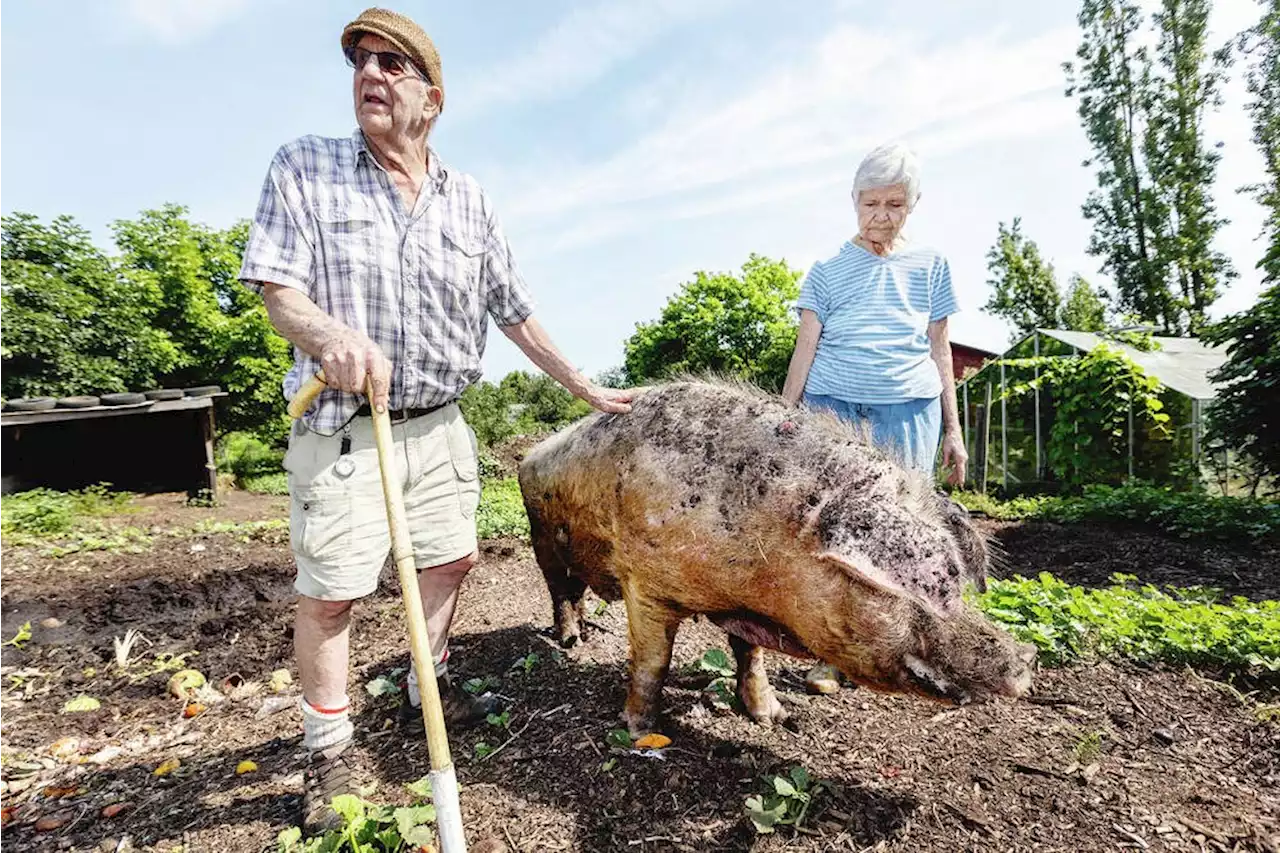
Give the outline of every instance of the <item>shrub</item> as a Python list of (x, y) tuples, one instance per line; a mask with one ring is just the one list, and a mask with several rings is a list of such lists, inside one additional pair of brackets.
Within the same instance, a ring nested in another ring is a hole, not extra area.
[(484, 483), (479, 507), (477, 513), (477, 535), (481, 539), (509, 536), (527, 536), (529, 532), (529, 525), (517, 479), (512, 477)]
[(1201, 537), (1224, 541), (1259, 540), (1280, 535), (1280, 501), (1253, 498), (1217, 496), (1196, 492), (1180, 492), (1144, 484), (1131, 484), (1117, 487), (1102, 485), (1086, 486), (1080, 496), (1022, 497), (1002, 502), (990, 496), (969, 492), (957, 492), (952, 496), (968, 509), (981, 511), (994, 518), (1012, 520), (1032, 518), (1068, 523), (1084, 521), (1130, 521), (1148, 525), (1181, 538)]
[(246, 432), (230, 432), (220, 439), (216, 462), (219, 470), (234, 475), (238, 481), (249, 478), (280, 472), (283, 458), (283, 451), (273, 448), (253, 434)]

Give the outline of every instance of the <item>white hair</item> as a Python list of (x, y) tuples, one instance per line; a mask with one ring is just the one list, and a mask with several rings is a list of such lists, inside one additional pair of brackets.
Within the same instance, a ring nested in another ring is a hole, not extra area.
[(913, 151), (903, 144), (895, 142), (881, 145), (868, 153), (859, 166), (855, 176), (851, 195), (856, 206), (861, 190), (882, 188), (902, 183), (906, 188), (908, 206), (913, 208), (920, 195), (920, 163)]

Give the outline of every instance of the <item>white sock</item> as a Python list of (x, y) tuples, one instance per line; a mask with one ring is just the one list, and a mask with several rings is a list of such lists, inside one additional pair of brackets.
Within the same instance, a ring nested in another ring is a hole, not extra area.
[(345, 695), (339, 708), (318, 708), (311, 705), (304, 697), (300, 702), (303, 715), (304, 733), (303, 746), (312, 751), (328, 748), (351, 738), (355, 731), (349, 717), (349, 701)]
[[(411, 662), (407, 682), (407, 691), (410, 703), (414, 707), (421, 707), (421, 697), (419, 689), (416, 669)], [(447, 646), (434, 662), (435, 677), (439, 679), (447, 675), (448, 670), (447, 663), (450, 654)]]

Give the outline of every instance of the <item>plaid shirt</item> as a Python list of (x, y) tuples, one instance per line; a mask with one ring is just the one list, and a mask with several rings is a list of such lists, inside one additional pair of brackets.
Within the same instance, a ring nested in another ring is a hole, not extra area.
[[(251, 289), (261, 294), (264, 281), (299, 290), (338, 321), (369, 336), (393, 363), (390, 408), (432, 407), (457, 399), (467, 386), (481, 379), (488, 316), (500, 325), (517, 324), (533, 314), (532, 300), (487, 195), (471, 176), (449, 170), (429, 147), (428, 172), (413, 212), (408, 212), (392, 179), (375, 160), (358, 128), (349, 140), (306, 136), (280, 147), (271, 163), (250, 232), (239, 277)], [(326, 389), (304, 419), (311, 429), (330, 434), (345, 424), (364, 401), (363, 396)], [(317, 359), (295, 347), (295, 363), (282, 384), (287, 399), (322, 366)]]

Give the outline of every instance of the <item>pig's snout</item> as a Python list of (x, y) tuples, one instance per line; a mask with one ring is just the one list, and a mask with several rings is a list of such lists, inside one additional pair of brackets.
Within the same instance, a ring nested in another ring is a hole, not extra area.
[(1007, 696), (1016, 699), (1025, 695), (1030, 691), (1032, 684), (1032, 675), (1037, 654), (1037, 649), (1033, 644), (1025, 643), (1018, 643), (1016, 650), (1016, 658), (1017, 664), (1013, 671), (1005, 678), (1002, 693)]

